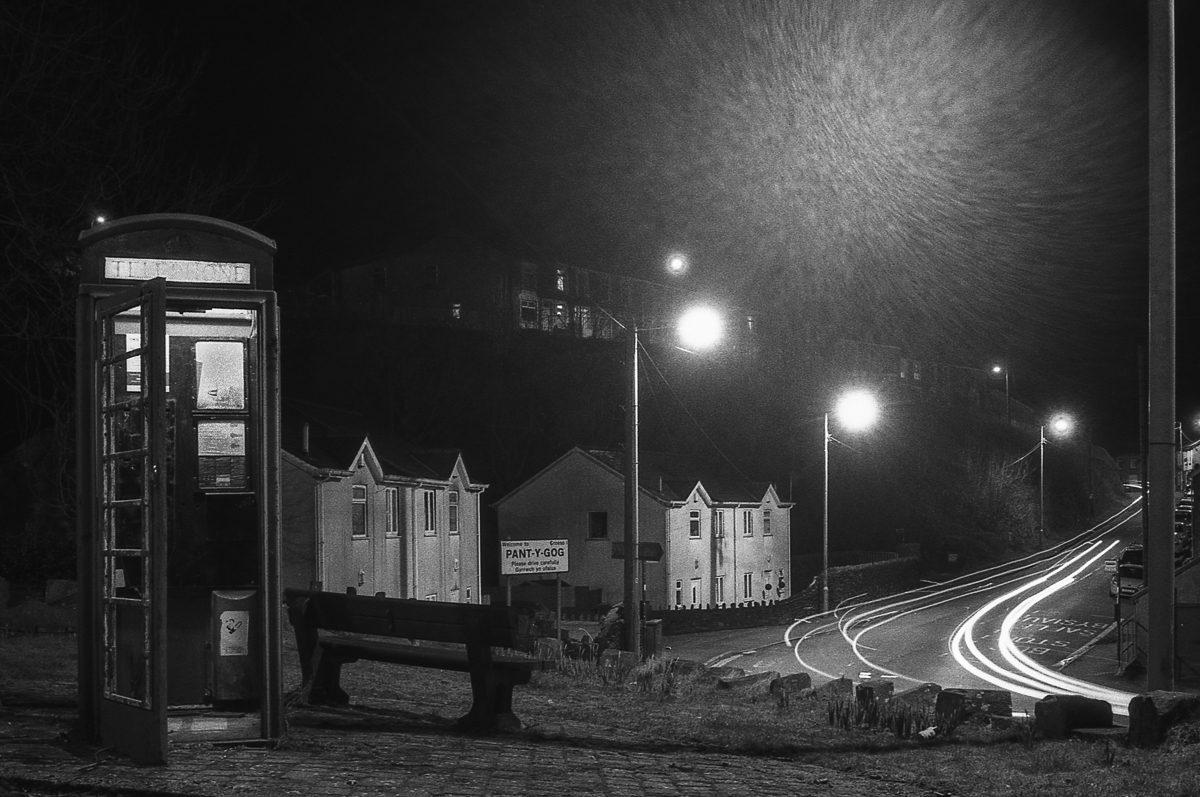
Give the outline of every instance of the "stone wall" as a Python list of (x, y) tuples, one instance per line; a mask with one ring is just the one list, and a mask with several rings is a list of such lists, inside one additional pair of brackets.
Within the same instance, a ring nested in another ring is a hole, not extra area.
[[(662, 619), (662, 633), (666, 636), (731, 628), (745, 628), (786, 622), (819, 612), (821, 600), (819, 582), (813, 582), (797, 593), (781, 601), (764, 604), (759, 603), (728, 608), (710, 609), (651, 610), (647, 619)], [(870, 599), (900, 592), (916, 587), (920, 577), (919, 560), (916, 556), (830, 568), (830, 604), (833, 608), (848, 599)]]

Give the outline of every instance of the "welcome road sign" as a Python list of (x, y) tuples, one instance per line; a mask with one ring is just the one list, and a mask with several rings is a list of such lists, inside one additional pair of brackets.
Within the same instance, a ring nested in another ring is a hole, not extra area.
[(556, 540), (501, 540), (501, 575), (523, 575), (568, 572), (568, 543), (566, 539)]

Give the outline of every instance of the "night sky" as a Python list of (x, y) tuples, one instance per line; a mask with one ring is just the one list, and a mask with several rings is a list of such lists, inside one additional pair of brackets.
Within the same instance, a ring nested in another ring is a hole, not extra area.
[[(437, 2), (300, 4), (273, 2), (145, 5), (136, 22), (148, 38), (199, 69), (199, 91), (177, 146), (208, 159), (249, 158), (258, 211), (239, 220), (277, 239), (279, 288), (311, 274), (414, 248), (443, 232), (470, 233), (531, 257), (657, 279), (668, 251), (688, 252), (690, 284), (789, 320), (801, 348), (814, 329), (901, 346), (918, 357), (971, 367), (1000, 358), (1011, 364), (1015, 396), (1088, 418), (1100, 442), (1122, 451), (1137, 445), (1137, 346), (1146, 339), (1147, 219), (1146, 12), (1143, 2), (579, 2)], [(1200, 413), (1200, 376), (1187, 320), (1195, 293), (1194, 244), (1180, 221), (1179, 416)], [(1194, 92), (1182, 60), (1178, 78), (1180, 220), (1194, 216)], [(1177, 12), (1177, 40), (1188, 43), (1195, 15), (1185, 2)]]

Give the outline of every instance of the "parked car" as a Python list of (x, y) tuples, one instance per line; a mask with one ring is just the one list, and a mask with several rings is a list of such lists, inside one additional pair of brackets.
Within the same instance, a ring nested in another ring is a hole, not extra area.
[(1143, 546), (1139, 544), (1132, 544), (1123, 549), (1118, 556), (1117, 565), (1117, 571), (1112, 577), (1109, 588), (1110, 597), (1115, 600), (1120, 596), (1129, 596), (1139, 591), (1145, 586), (1144, 573), (1144, 555)]

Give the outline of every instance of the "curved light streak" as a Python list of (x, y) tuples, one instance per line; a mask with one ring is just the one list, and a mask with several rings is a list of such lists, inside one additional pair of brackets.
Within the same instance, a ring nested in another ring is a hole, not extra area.
[[(1113, 532), (1134, 518), (1144, 497), (1139, 495), (1123, 508), (1087, 530), (1049, 549), (939, 584), (924, 586), (895, 595), (866, 601), (797, 619), (784, 630), (783, 643), (792, 648), (795, 660), (804, 669), (827, 678), (837, 677), (813, 667), (800, 656), (803, 643), (821, 634), (839, 631), (860, 663), (882, 674), (919, 683), (924, 681), (877, 665), (862, 654), (864, 635), (900, 618), (958, 600), (1019, 583), (963, 620), (950, 638), (949, 649), (959, 666), (981, 680), (1023, 696), (1040, 698), (1053, 691), (1067, 691), (1108, 700), (1117, 714), (1126, 715), (1128, 702), (1134, 695), (1080, 681), (1042, 667), (1017, 650), (1010, 637), (1013, 626), (1032, 607), (1040, 601), (1077, 581), (1079, 575), (1119, 543), (1104, 544), (1099, 536)], [(1003, 618), (998, 641), (1000, 652), (1012, 669), (992, 661), (979, 647), (973, 636), (977, 623), (1000, 606), (1039, 586), (1035, 594), (1024, 599)], [(827, 621), (796, 638), (797, 627), (823, 618)], [(1048, 564), (1037, 577), (1028, 581), (1029, 570)], [(1074, 570), (1064, 577), (1056, 577), (1074, 566)]]

